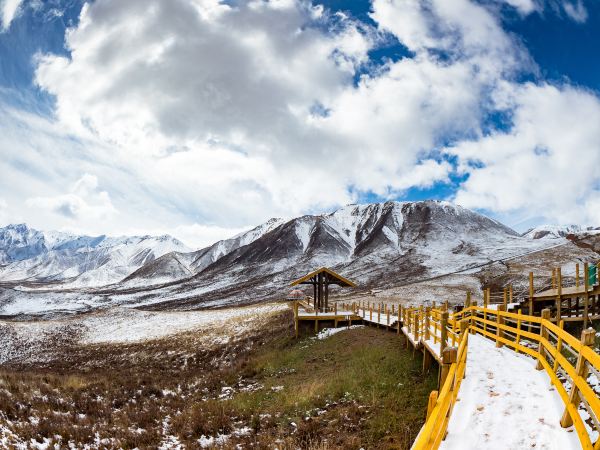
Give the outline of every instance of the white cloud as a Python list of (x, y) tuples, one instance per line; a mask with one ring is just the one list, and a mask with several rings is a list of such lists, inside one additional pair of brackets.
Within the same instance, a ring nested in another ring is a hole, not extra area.
[(539, 6), (536, 1), (532, 0), (501, 0), (513, 7), (517, 9), (521, 14), (526, 15), (539, 10)]
[(0, 17), (1, 27), (4, 32), (9, 29), (11, 23), (15, 17), (17, 17), (20, 11), (23, 0), (0, 0)]
[[(436, 163), (435, 147), (446, 135), (471, 135), (479, 129), (481, 106), (487, 91), (501, 73), (511, 73), (522, 60), (522, 51), (502, 31), (493, 15), (483, 7), (461, 0), (451, 8), (438, 0), (430, 12), (409, 1), (374, 1), (373, 18), (417, 52), (417, 56), (390, 63), (372, 75), (364, 75), (356, 87), (353, 82), (356, 68), (367, 61), (367, 52), (379, 39), (377, 31), (301, 2), (250, 2), (231, 7), (212, 0), (159, 2), (102, 0), (84, 7), (79, 26), (68, 33), (67, 42), (72, 58), (48, 55), (39, 57), (36, 82), (57, 97), (57, 115), (62, 124), (87, 139), (96, 136), (113, 144), (144, 185), (154, 185), (177, 208), (195, 212), (220, 226), (244, 226), (273, 215), (289, 215), (351, 202), (356, 189), (388, 195), (447, 178), (448, 165)], [(411, 12), (415, 35), (407, 35), (393, 20)], [(440, 60), (427, 49), (453, 50), (452, 61)], [(316, 105), (327, 113), (314, 115)], [(426, 174), (434, 178), (427, 180), (415, 174)]]
[(99, 189), (97, 176), (86, 173), (74, 183), (68, 193), (51, 197), (35, 197), (27, 199), (25, 203), (28, 207), (51, 212), (78, 223), (94, 222), (100, 220), (105, 220), (110, 218), (117, 213), (112, 203), (109, 195), (106, 191)]
[[(447, 181), (453, 169), (439, 152), (449, 141), (458, 143), (449, 151), (471, 175), (456, 197), (470, 206), (502, 212), (527, 209), (532, 206), (519, 198), (531, 187), (515, 174), (522, 164), (536, 183), (545, 181), (538, 168), (558, 176), (562, 169), (554, 155), (549, 159), (530, 150), (548, 144), (559, 154), (571, 145), (587, 144), (595, 150), (593, 127), (584, 125), (585, 100), (595, 96), (572, 88), (558, 89), (544, 84), (521, 87), (513, 80), (523, 71), (535, 71), (535, 65), (522, 45), (502, 28), (498, 12), (488, 4), (465, 0), (373, 0), (371, 16), (379, 28), (357, 23), (341, 14), (333, 15), (322, 7), (294, 0), (235, 2), (235, 7), (215, 0), (97, 0), (84, 6), (79, 24), (66, 34), (70, 57), (49, 54), (37, 56), (36, 83), (56, 97), (56, 121), (10, 111), (1, 125), (0, 187), (11, 207), (29, 201), (25, 219), (34, 225), (53, 228), (76, 227), (87, 233), (171, 232), (192, 245), (206, 243), (275, 216), (287, 217), (356, 201), (356, 191), (368, 191), (390, 198), (408, 189)], [(393, 34), (414, 53), (355, 79), (358, 69), (368, 62), (368, 51), (380, 42), (383, 32)], [(581, 109), (579, 138), (560, 146), (561, 134), (545, 136), (548, 121), (562, 128), (561, 107)], [(539, 196), (530, 197), (556, 216), (570, 204), (583, 205), (597, 175), (590, 172), (584, 187), (562, 193), (558, 207)], [(486, 114), (499, 108), (515, 112), (515, 129), (484, 137), (481, 124)], [(506, 0), (525, 15), (540, 7), (534, 0)], [(504, 179), (511, 182), (501, 195), (494, 190)], [(71, 184), (85, 173), (94, 174)]]
[(600, 223), (600, 215), (592, 205), (600, 195), (600, 128), (594, 124), (600, 123), (600, 99), (591, 93), (567, 86), (561, 88), (546, 84), (536, 85), (531, 83), (521, 86), (511, 85), (502, 101), (513, 111), (513, 128), (505, 133), (497, 132), (478, 140), (463, 142), (447, 150), (460, 158), (461, 168), (470, 175), (456, 195), (457, 202), (468, 207), (486, 208), (498, 212), (511, 212), (522, 217), (543, 217), (559, 223)]
[(588, 17), (588, 13), (582, 1), (583, 0), (578, 0), (576, 1), (566, 1), (563, 3), (563, 7), (566, 14), (573, 20), (577, 22), (582, 23), (586, 21)]

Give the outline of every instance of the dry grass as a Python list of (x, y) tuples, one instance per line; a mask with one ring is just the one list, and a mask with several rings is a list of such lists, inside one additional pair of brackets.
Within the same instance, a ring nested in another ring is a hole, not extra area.
[(226, 448), (294, 448), (317, 449), (352, 448), (408, 448), (422, 424), (428, 393), (434, 386), (434, 376), (422, 377), (419, 358), (402, 349), (398, 336), (384, 331), (368, 328), (345, 331), (322, 341), (292, 339), (290, 313), (281, 313), (259, 332), (248, 334), (218, 348), (204, 349), (197, 347), (197, 336), (191, 333), (152, 342), (122, 345), (73, 346), (41, 368), (22, 364), (0, 370), (0, 442), (33, 446), (32, 442), (45, 442), (65, 449), (69, 443), (76, 448), (175, 448), (178, 442), (185, 448), (195, 448), (221, 435), (229, 436), (216, 446)]

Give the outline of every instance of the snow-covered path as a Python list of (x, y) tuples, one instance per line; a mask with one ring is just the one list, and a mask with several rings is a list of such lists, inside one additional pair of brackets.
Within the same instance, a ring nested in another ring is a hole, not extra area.
[(518, 354), (507, 348), (496, 348), (494, 342), (479, 335), (469, 335), (466, 376), (461, 385), (457, 402), (450, 419), (447, 436), (440, 448), (448, 450), (483, 449), (580, 449), (581, 445), (574, 430), (569, 431), (560, 427), (560, 420), (564, 406), (557, 392), (551, 387), (549, 378), (544, 371), (535, 371), (535, 362), (532, 358)]

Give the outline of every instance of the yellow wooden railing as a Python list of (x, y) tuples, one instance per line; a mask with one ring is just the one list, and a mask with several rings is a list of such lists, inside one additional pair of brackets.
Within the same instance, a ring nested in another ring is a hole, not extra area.
[[(479, 334), (495, 341), (498, 347), (505, 345), (517, 352), (526, 354), (537, 360), (537, 370), (545, 370), (565, 405), (565, 409), (561, 422), (562, 427), (574, 426), (583, 448), (600, 450), (600, 439), (593, 443), (587, 430), (580, 409), (581, 404), (589, 415), (588, 426), (594, 431), (600, 431), (600, 400), (588, 381), (588, 374), (593, 372), (600, 380), (600, 356), (592, 350), (595, 334), (593, 330), (584, 330), (580, 341), (562, 329), (563, 324), (556, 325), (549, 320), (549, 310), (541, 317), (537, 317), (473, 306), (451, 315), (445, 320), (442, 310), (406, 309), (404, 322), (411, 337), (423, 339), (426, 334), (441, 338), (445, 334), (448, 344), (459, 342), (458, 358), (450, 369), (432, 409), (430, 405), (426, 422), (413, 445), (413, 449), (437, 449), (446, 434), (449, 418), (456, 400), (465, 369), (468, 338), (468, 332), (460, 333), (460, 322), (467, 322), (469, 326), (462, 329)], [(560, 377), (569, 382), (570, 389), (561, 381)], [(446, 325), (446, 333), (442, 333), (442, 324)]]
[[(466, 333), (460, 337), (460, 343), (457, 354), (456, 362), (451, 364), (447, 375), (438, 395), (432, 396), (435, 401), (428, 409), (428, 416), (426, 421), (413, 445), (412, 449), (425, 449), (438, 448), (444, 438), (447, 431), (448, 424), (452, 410), (456, 402), (461, 383), (465, 373), (467, 357), (468, 333)], [(435, 390), (432, 394), (436, 394)]]

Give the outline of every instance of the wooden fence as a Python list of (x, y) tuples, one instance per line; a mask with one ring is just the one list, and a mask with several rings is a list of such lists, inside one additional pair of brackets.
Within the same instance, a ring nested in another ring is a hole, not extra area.
[[(450, 314), (443, 310), (418, 308), (405, 308), (403, 314), (405, 331), (413, 343), (431, 341), (440, 342), (442, 351), (439, 359), (442, 365), (439, 395), (437, 391), (432, 392), (426, 421), (412, 448), (416, 450), (438, 448), (446, 433), (449, 419), (456, 401), (467, 362), (468, 333), (478, 333), (496, 342), (497, 347), (506, 346), (518, 353), (526, 354), (537, 360), (537, 369), (546, 371), (553, 385), (563, 401), (565, 408), (560, 424), (564, 427), (574, 426), (583, 448), (600, 450), (600, 438), (594, 444), (584, 422), (588, 420), (588, 426), (591, 430), (600, 432), (600, 401), (587, 378), (592, 373), (600, 381), (600, 356), (592, 350), (596, 332), (592, 329), (584, 330), (579, 340), (563, 329), (564, 321), (557, 325), (550, 321), (550, 311), (546, 310), (538, 317), (502, 311), (502, 307), (495, 309), (471, 306), (457, 313)], [(582, 415), (581, 406), (587, 413)], [(452, 346), (458, 343), (458, 350)]]

